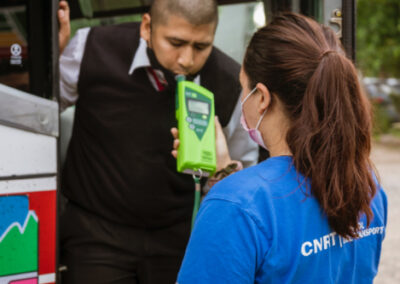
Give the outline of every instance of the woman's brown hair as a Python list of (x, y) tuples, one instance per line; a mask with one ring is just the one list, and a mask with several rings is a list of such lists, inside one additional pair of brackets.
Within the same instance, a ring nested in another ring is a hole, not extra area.
[(243, 64), (244, 71), (248, 77), (250, 90), (259, 82), (265, 84), (271, 93), (280, 100), (291, 123), (285, 139), (293, 155), (294, 166), (298, 171), (310, 180), (310, 189), (327, 216), (331, 228), (343, 237), (357, 237), (359, 219), (361, 214), (366, 214), (368, 226), (373, 216), (370, 206), (371, 200), (377, 191), (372, 172), (372, 165), (369, 157), (371, 146), (371, 106), (360, 86), (356, 70), (352, 62), (346, 57), (339, 41), (333, 31), (302, 15), (287, 13), (276, 17), (266, 26), (257, 31), (252, 38), (248, 47)]

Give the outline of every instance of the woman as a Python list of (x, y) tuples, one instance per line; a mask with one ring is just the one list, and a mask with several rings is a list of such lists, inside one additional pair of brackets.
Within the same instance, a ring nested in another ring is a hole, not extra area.
[(178, 276), (178, 284), (195, 283), (372, 283), (377, 271), (382, 241), (384, 237), (387, 213), (387, 200), (384, 192), (376, 183), (369, 158), (371, 143), (371, 111), (369, 103), (359, 84), (355, 67), (345, 55), (333, 31), (304, 16), (293, 14), (285, 14), (275, 18), (269, 25), (256, 32), (248, 46), (240, 76), (243, 89), (242, 106), (243, 124), (253, 139), (262, 146), (269, 149), (271, 157), (258, 165), (241, 171), (222, 180), (213, 187), (203, 202)]

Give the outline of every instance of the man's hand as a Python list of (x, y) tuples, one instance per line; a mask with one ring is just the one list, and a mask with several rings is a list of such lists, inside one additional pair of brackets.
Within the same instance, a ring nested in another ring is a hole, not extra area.
[(179, 137), (178, 134), (178, 129), (174, 127), (174, 128), (171, 129), (171, 133), (174, 139), (173, 144), (173, 151), (172, 149), (171, 153), (174, 158), (178, 158), (177, 157), (178, 152), (177, 151), (179, 146), (179, 142), (180, 142), (178, 138)]
[[(215, 117), (216, 144), (216, 150), (217, 168), (216, 170), (218, 171), (224, 168), (232, 162), (229, 152), (227, 144), (226, 139), (222, 130), (222, 127), (218, 119), (218, 117)], [(173, 128), (172, 127), (171, 132), (174, 138), (173, 145), (173, 149), (171, 153), (176, 159), (177, 156), (177, 150), (179, 146), (178, 132), (178, 128)]]
[(67, 45), (69, 40), (71, 31), (70, 28), (70, 11), (69, 6), (67, 2), (63, 0), (64, 1), (60, 1), (59, 6), (58, 14), (59, 26), (59, 49), (61, 55), (63, 51)]

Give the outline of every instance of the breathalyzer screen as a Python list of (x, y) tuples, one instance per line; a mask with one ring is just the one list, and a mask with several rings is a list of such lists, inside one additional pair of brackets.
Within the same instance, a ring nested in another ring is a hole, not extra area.
[(188, 100), (188, 108), (190, 112), (194, 112), (207, 115), (209, 114), (209, 110), (208, 103), (203, 102), (196, 100)]

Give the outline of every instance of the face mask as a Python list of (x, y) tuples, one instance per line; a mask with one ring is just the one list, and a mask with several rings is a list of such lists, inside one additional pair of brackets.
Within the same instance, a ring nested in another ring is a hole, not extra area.
[[(176, 84), (175, 76), (179, 74), (176, 74), (165, 68), (161, 65), (157, 59), (153, 49), (148, 47), (146, 51), (151, 65), (154, 69), (156, 69), (162, 71), (169, 87), (170, 87), (175, 90)], [(188, 74), (185, 76), (185, 80), (190, 81), (192, 81), (198, 76), (200, 72), (195, 73), (197, 74)]]
[(243, 110), (243, 106), (246, 101), (257, 89), (258, 88), (254, 88), (246, 97), (241, 104), (241, 108), (242, 112), (241, 117), (241, 124), (243, 128), (247, 131), (251, 139), (259, 145), (265, 149), (268, 150), (265, 144), (264, 143), (261, 132), (258, 129), (265, 114), (266, 114), (266, 109), (264, 112), (261, 116), (255, 128), (251, 129), (249, 128), (245, 118)]
[(162, 66), (157, 59), (153, 49), (147, 47), (147, 54), (151, 65), (154, 69), (162, 71), (163, 74), (166, 81), (168, 85), (168, 89), (173, 89), (173, 91), (176, 87), (176, 85), (175, 74)]

